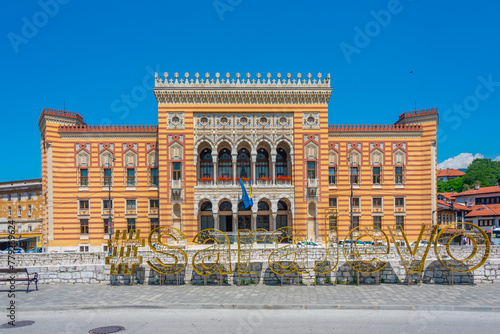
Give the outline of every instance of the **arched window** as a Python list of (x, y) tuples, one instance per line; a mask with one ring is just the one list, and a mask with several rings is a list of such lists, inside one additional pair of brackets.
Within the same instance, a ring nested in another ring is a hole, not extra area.
[(230, 202), (229, 201), (226, 201), (222, 202), (219, 206), (219, 211), (232, 211), (232, 206)]
[(202, 151), (200, 158), (200, 178), (213, 178), (213, 161), (210, 149), (207, 148)]
[(282, 200), (281, 199), (278, 203), (278, 211), (282, 210), (284, 211), (288, 210), (288, 206), (287, 203)]
[(238, 229), (243, 229), (250, 230), (251, 228), (251, 214), (250, 207), (245, 208), (243, 201), (240, 201), (238, 205)]
[(265, 177), (265, 178), (269, 177), (269, 157), (268, 153), (265, 149), (261, 148), (257, 151), (257, 158), (256, 162), (257, 176), (258, 178)]
[(250, 159), (250, 155), (249, 151), (245, 148), (243, 148), (238, 151), (237, 162), (237, 177), (250, 178), (251, 176)]
[(210, 228), (214, 228), (214, 220), (212, 210), (212, 203), (209, 201), (205, 201), (201, 204), (200, 211), (200, 230), (202, 230)]
[(258, 204), (258, 213), (257, 217), (256, 228), (262, 228), (269, 231), (270, 227), (269, 220), (270, 220), (270, 216), (269, 203), (264, 200), (260, 200)]
[(225, 148), (219, 152), (218, 169), (218, 177), (232, 177), (232, 164), (231, 155), (229, 149)]
[(276, 166), (275, 164), (276, 170), (276, 176), (279, 177), (287, 176), (287, 156), (286, 152), (283, 148), (279, 148), (277, 149), (276, 162)]
[(212, 212), (212, 203), (210, 201), (206, 201), (202, 203), (200, 211), (204, 212), (208, 211)]
[(288, 224), (288, 206), (286, 202), (282, 200), (281, 199), (278, 203), (277, 208), (278, 210), (276, 218), (276, 229), (283, 228), (281, 227), (286, 227)]

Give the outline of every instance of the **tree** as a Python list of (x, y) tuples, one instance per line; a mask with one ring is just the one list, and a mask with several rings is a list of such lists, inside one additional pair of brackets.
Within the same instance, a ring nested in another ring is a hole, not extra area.
[(480, 187), (485, 187), (497, 185), (500, 180), (500, 162), (494, 161), (490, 159), (475, 159), (467, 169), (466, 173), (463, 177), (463, 183), (468, 185), (472, 188), (477, 182), (482, 186)]
[(437, 189), (438, 193), (449, 192), (461, 192), (463, 191), (464, 183), (464, 176), (463, 176), (456, 178), (445, 182), (445, 181), (438, 180), (437, 183)]

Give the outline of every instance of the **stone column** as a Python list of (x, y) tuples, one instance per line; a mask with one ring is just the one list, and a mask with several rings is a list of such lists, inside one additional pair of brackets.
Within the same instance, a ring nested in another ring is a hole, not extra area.
[(233, 153), (232, 156), (232, 184), (234, 185), (236, 184), (237, 170), (237, 154)]
[(271, 156), (272, 161), (272, 165), (270, 173), (271, 171), (272, 175), (272, 185), (274, 185), (276, 184), (275, 173), (276, 175), (275, 170), (276, 160), (276, 156), (275, 154)]
[(256, 184), (257, 177), (256, 176), (256, 158), (257, 154), (256, 153), (252, 153), (251, 155), (251, 159), (252, 177), (252, 184)]
[(277, 212), (273, 212), (271, 216), (272, 216), (272, 222), (270, 222), (270, 231), (272, 231), (276, 230), (276, 224)]
[(257, 216), (257, 212), (255, 211), (256, 212), (252, 212), (252, 213), (251, 230), (255, 230), (257, 228), (256, 225)]
[(236, 232), (237, 234), (238, 228), (238, 216), (237, 212), (233, 212), (233, 233)]
[(213, 212), (214, 224), (214, 229), (219, 229), (220, 231), (220, 228), (218, 220), (218, 212)]
[(213, 164), (213, 184), (216, 184), (217, 176), (217, 154), (212, 154)]

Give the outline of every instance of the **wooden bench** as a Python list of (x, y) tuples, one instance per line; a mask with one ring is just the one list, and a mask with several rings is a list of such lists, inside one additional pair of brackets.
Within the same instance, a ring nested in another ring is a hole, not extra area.
[[(16, 275), (17, 276), (13, 279), (16, 281), (28, 281), (27, 292), (29, 291), (29, 286), (31, 282), (35, 282), (36, 288), (37, 291), (38, 289), (37, 283), (38, 281), (38, 273), (34, 272), (35, 273), (29, 273), (27, 269), (28, 268), (16, 268), (12, 269), (6, 268), (0, 268), (0, 274), (16, 274), (21, 273), (25, 273), (27, 277), (19, 277)], [(11, 275), (8, 277), (4, 276), (5, 277), (0, 277), (0, 281), (4, 282), (8, 282), (11, 281)]]

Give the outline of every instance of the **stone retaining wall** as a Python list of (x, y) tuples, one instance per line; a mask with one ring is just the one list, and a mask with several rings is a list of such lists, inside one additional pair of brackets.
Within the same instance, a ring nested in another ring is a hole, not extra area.
[[(143, 258), (143, 264), (137, 267), (135, 275), (109, 275), (110, 266), (104, 264), (107, 253), (60, 253), (38, 254), (15, 254), (16, 267), (27, 267), (29, 272), (39, 272), (39, 283), (43, 284), (74, 283), (87, 283), (98, 284), (102, 283), (147, 284), (194, 284), (198, 285), (207, 284), (286, 284), (342, 284), (359, 282), (364, 284), (387, 283), (403, 283), (407, 281), (407, 276), (402, 262), (395, 249), (383, 259), (389, 263), (380, 271), (373, 274), (357, 274), (345, 261), (343, 254), (339, 254), (339, 264), (333, 272), (326, 275), (318, 275), (311, 269), (301, 274), (293, 274), (282, 276), (275, 275), (269, 268), (267, 260), (271, 249), (252, 249), (252, 270), (256, 275), (246, 275), (238, 276), (237, 265), (237, 250), (231, 250), (231, 268), (232, 274), (220, 276), (219, 274), (203, 277), (197, 274), (192, 268), (191, 261), (192, 257), (197, 250), (188, 249), (188, 264), (183, 272), (177, 275), (162, 275), (154, 271), (145, 263), (158, 255), (150, 251), (138, 252)], [(500, 247), (493, 246), (485, 265), (472, 273), (464, 274), (452, 273), (437, 260), (433, 252), (429, 253), (422, 274), (423, 283), (455, 283), (468, 284), (472, 282), (477, 283), (500, 283)], [(325, 251), (317, 250), (310, 250), (309, 257), (311, 263), (321, 258)], [(7, 267), (7, 255), (0, 255), (0, 267)], [(458, 254), (462, 252), (466, 254), (467, 250), (455, 249), (454, 253)], [(410, 275), (409, 281), (414, 282), (418, 275)]]

